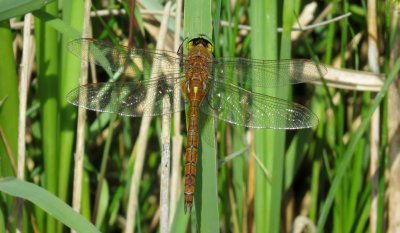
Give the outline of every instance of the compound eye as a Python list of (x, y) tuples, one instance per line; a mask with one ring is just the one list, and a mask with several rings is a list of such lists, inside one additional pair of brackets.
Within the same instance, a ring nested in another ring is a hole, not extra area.
[(190, 41), (186, 44), (186, 48), (189, 49), (193, 48), (195, 46), (193, 42), (194, 41)]
[(211, 53), (214, 52), (214, 48), (212, 44), (210, 43), (209, 42), (207, 48)]

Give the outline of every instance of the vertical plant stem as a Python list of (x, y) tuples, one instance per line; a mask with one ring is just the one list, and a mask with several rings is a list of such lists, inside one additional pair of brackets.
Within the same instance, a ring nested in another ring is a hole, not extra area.
[[(332, 59), (333, 47), (335, 36), (335, 30), (336, 24), (332, 23), (330, 23), (328, 29), (328, 33), (326, 41), (326, 47), (325, 51), (324, 62), (326, 64), (330, 64), (330, 62)], [(330, 4), (331, 4), (331, 9), (330, 11), (332, 15), (337, 12), (337, 0), (333, 0)]]
[(253, 140), (254, 134), (254, 130), (250, 129), (248, 133), (249, 135), (250, 136), (246, 138), (249, 138), (250, 150), (250, 155), (248, 165), (247, 177), (246, 204), (247, 208), (244, 208), (244, 212), (243, 216), (247, 218), (242, 220), (247, 222), (243, 224), (243, 232), (255, 232), (254, 227), (255, 227), (254, 220), (255, 219), (254, 214), (251, 213), (255, 211), (255, 204), (254, 206), (255, 198), (255, 153), (254, 138)]
[[(182, 146), (183, 138), (180, 131), (181, 125), (181, 112), (174, 112), (174, 132), (172, 148), (172, 157), (171, 180), (170, 208), (170, 223), (171, 225), (177, 209), (178, 199), (180, 195), (181, 185), (181, 166), (182, 150)], [(177, 0), (176, 5), (175, 27), (174, 38), (174, 51), (178, 51), (181, 44), (180, 35), (181, 31), (182, 15), (182, 0)], [(174, 109), (177, 109), (181, 103), (181, 92), (179, 88), (174, 89)], [(179, 68), (177, 63), (176, 69)]]
[[(8, 21), (4, 21), (0, 23), (0, 38), (2, 38), (2, 43), (0, 43), (0, 49), (4, 58), (0, 60), (0, 108), (0, 157), (1, 161), (0, 168), (0, 174), (2, 177), (9, 176), (15, 176), (17, 173), (17, 168), (15, 162), (15, 155), (17, 151), (17, 144), (18, 136), (15, 129), (18, 124), (18, 118), (9, 116), (18, 116), (18, 86), (17, 77), (15, 69), (15, 63), (12, 45), (12, 35)], [(0, 232), (6, 232), (7, 218), (9, 216), (5, 208), (0, 208)], [(6, 202), (7, 208), (10, 211), (13, 207), (13, 201), (10, 197), (3, 201)]]
[[(171, 106), (168, 96), (164, 96), (163, 101), (162, 129), (161, 141), (162, 141), (161, 167), (160, 190), (160, 233), (168, 233), (170, 228), (169, 213), (170, 212), (169, 207), (170, 180), (170, 174), (171, 144), (170, 129), (171, 117), (169, 113)], [(163, 19), (164, 24), (167, 24), (169, 17), (171, 5), (171, 1), (168, 1), (165, 6), (164, 12)]]
[[(59, 132), (60, 136), (59, 153), (59, 166), (58, 174), (59, 172), (58, 185), (58, 196), (65, 202), (70, 195), (71, 185), (70, 187), (71, 170), (72, 172), (71, 165), (73, 158), (73, 148), (76, 125), (76, 108), (66, 101), (66, 94), (79, 84), (79, 80), (81, 61), (78, 59), (71, 53), (67, 51), (67, 44), (72, 38), (69, 36), (63, 35), (61, 39), (62, 55), (62, 72), (60, 73), (59, 90), (59, 114), (60, 121)], [(78, 31), (82, 31), (83, 9), (83, 1), (62, 1), (63, 15), (63, 20), (66, 22)], [(59, 231), (62, 231), (62, 226), (59, 226)]]
[[(389, 156), (389, 165), (390, 169), (388, 187), (388, 204), (389, 208), (388, 213), (388, 232), (400, 232), (400, 212), (398, 211), (400, 208), (400, 183), (397, 175), (400, 174), (400, 134), (397, 132), (400, 127), (400, 81), (398, 77), (389, 90), (387, 107), (388, 115), (388, 134), (389, 148), (388, 152)], [(391, 69), (391, 65), (400, 54), (400, 15), (397, 13), (400, 12), (400, 3), (390, 2), (392, 3), (387, 3), (389, 9), (386, 10), (387, 14), (392, 16), (391, 21), (386, 24), (391, 26), (386, 28), (392, 32), (390, 41), (392, 46), (388, 51), (390, 51), (390, 61), (389, 70)]]
[[(136, 219), (136, 214), (138, 202), (138, 198), (140, 183), (144, 162), (147, 143), (148, 130), (151, 122), (151, 117), (143, 117), (139, 132), (139, 135), (137, 141), (138, 146), (136, 159), (133, 173), (131, 179), (129, 196), (127, 214), (127, 221), (125, 229), (125, 233), (129, 233), (134, 232), (134, 226)], [(168, 17), (163, 17), (156, 47), (156, 49), (161, 50), (163, 49), (167, 30), (168, 22)], [(157, 90), (154, 88), (148, 90), (148, 93), (146, 97), (146, 103), (154, 103), (154, 97), (153, 93)], [(151, 78), (154, 79), (156, 78), (155, 74), (159, 73), (158, 67), (161, 65), (154, 64), (152, 71)], [(147, 116), (151, 115), (152, 107), (150, 108), (146, 108), (143, 115)]]
[[(72, 208), (79, 213), (81, 212), (82, 188), (83, 182), (83, 168), (84, 154), (85, 148), (84, 143), (86, 112), (85, 108), (78, 108), (77, 134), (76, 137), (76, 145), (74, 159), (74, 176), (73, 181), (72, 204)], [(90, 16), (91, 0), (85, 0), (84, 3), (83, 25), (82, 38), (89, 37), (90, 20)], [(80, 85), (86, 85), (88, 78), (88, 62), (84, 62), (88, 59), (84, 57), (89, 55), (82, 53), (81, 67), (80, 74)], [(82, 51), (87, 51), (87, 47), (82, 49)], [(88, 46), (85, 42), (82, 46)], [(72, 233), (75, 233), (75, 231), (71, 230)], [(80, 98), (84, 98), (82, 95)]]
[[(373, 115), (371, 119), (370, 150), (370, 175), (372, 179), (372, 189), (371, 197), (372, 195), (370, 214), (370, 229), (372, 233), (376, 232), (378, 225), (377, 223), (378, 219), (378, 195), (379, 173), (379, 156), (378, 152), (379, 142), (379, 108), (377, 108)], [(376, 0), (368, 0), (367, 2), (368, 44), (368, 61), (371, 71), (375, 73), (379, 73), (379, 66), (378, 59), (379, 53), (377, 43), (378, 39), (376, 16), (377, 18), (376, 10)]]
[[(226, 224), (229, 226), (233, 225), (233, 231), (238, 232), (242, 231), (247, 232), (245, 211), (247, 211), (246, 199), (246, 168), (247, 164), (245, 156), (240, 156), (233, 160), (232, 161), (232, 175), (229, 174), (230, 171), (228, 166), (224, 169), (220, 169), (220, 174), (224, 172), (227, 180), (225, 185), (221, 188), (221, 192), (227, 193), (226, 189), (229, 190), (230, 203), (226, 201), (221, 203), (223, 205), (226, 214)], [(228, 53), (224, 56), (235, 57), (237, 46), (236, 41), (238, 37), (238, 27), (240, 15), (241, 1), (236, 1), (234, 8), (230, 5), (231, 1), (226, 1), (226, 5), (225, 9), (228, 21), (233, 23), (233, 28), (227, 28), (223, 30), (224, 34), (227, 34), (229, 43), (224, 44)], [(225, 156), (229, 150), (234, 151), (238, 151), (245, 147), (243, 140), (245, 137), (245, 129), (242, 127), (231, 127), (228, 123), (227, 128), (232, 130), (227, 130), (227, 138), (231, 138), (231, 146), (227, 143), (226, 150), (223, 152), (219, 152), (221, 157)], [(214, 29), (214, 34), (218, 34), (218, 30)], [(216, 13), (216, 18), (220, 18), (219, 14)], [(219, 21), (214, 23), (214, 25), (219, 25)], [(234, 191), (234, 196), (231, 191), (232, 187)], [(239, 99), (235, 99), (232, 101), (240, 101)], [(226, 122), (220, 122), (225, 126)], [(225, 143), (221, 144), (221, 150), (222, 148)], [(231, 206), (231, 213), (228, 212)], [(232, 14), (233, 8), (234, 10), (234, 14)], [(216, 37), (215, 41), (219, 41)], [(237, 83), (233, 83), (232, 84), (237, 85)], [(226, 193), (224, 197), (228, 196)]]
[[(280, 232), (281, 221), (282, 211), (281, 213), (284, 182), (284, 173), (285, 145), (286, 131), (276, 131), (273, 140), (277, 140), (276, 141), (272, 156), (273, 167), (271, 169), (272, 174), (271, 191), (271, 201), (270, 199), (271, 207), (269, 232)], [(282, 16), (283, 30), (281, 38), (279, 59), (291, 59), (291, 38), (292, 26), (294, 22), (294, 15), (298, 13), (295, 10), (295, 1), (299, 5), (298, 1), (288, 0), (283, 1), (283, 12)], [(275, 95), (282, 99), (288, 99), (290, 87), (282, 88), (281, 86)]]
[[(170, 175), (170, 160), (171, 156), (170, 143), (171, 145), (170, 136), (170, 114), (167, 113), (170, 109), (170, 103), (168, 97), (165, 97), (163, 101), (163, 110), (164, 114), (162, 118), (162, 155), (161, 162), (160, 197), (160, 233), (168, 233), (170, 228), (169, 225), (170, 224), (169, 217), (170, 219), (169, 213), (169, 209)], [(168, 1), (166, 9), (170, 8)]]
[[(217, 171), (217, 166), (216, 147), (214, 133), (214, 127), (215, 123), (202, 114), (200, 114), (199, 124), (200, 138), (200, 146), (198, 152), (198, 158), (196, 171), (195, 192), (194, 200), (196, 213), (197, 227), (198, 232), (219, 232), (218, 209), (218, 202)], [(208, 38), (212, 38), (211, 0), (192, 0), (185, 2), (184, 17), (184, 24), (185, 38), (192, 39), (204, 35)], [(204, 137), (211, 137), (210, 141), (214, 141), (214, 145), (209, 145), (204, 141)]]
[[(12, 45), (12, 38), (13, 38), (8, 21), (0, 22), (0, 37), (2, 41), (0, 44), (0, 51), (2, 51), (2, 58), (0, 61), (0, 102), (2, 102), (0, 110), (0, 129), (2, 133), (0, 141), (0, 158), (2, 162), (0, 164), (0, 174), (2, 177), (9, 176), (14, 176), (15, 174), (13, 170), (15, 158), (7, 157), (7, 155), (12, 156), (12, 155), (16, 156), (17, 154), (18, 136), (16, 128), (18, 128), (18, 108), (19, 104), (18, 93), (18, 81), (15, 67), (16, 67)], [(9, 150), (6, 149), (9, 145)], [(11, 208), (11, 202), (9, 204)]]
[[(24, 180), (25, 172), (26, 146), (25, 142), (26, 124), (26, 117), (27, 99), (29, 79), (29, 69), (31, 66), (29, 63), (29, 54), (31, 53), (32, 49), (33, 42), (31, 34), (31, 26), (33, 18), (32, 13), (27, 13), (24, 18), (23, 45), (23, 51), (21, 65), (21, 73), (19, 93), (20, 104), (19, 107), (19, 116), (18, 139), (18, 169), (17, 178)], [(23, 232), (23, 203), (22, 199), (18, 198), (17, 201), (17, 223), (16, 232)]]
[[(57, 194), (59, 165), (58, 160), (59, 156), (58, 143), (59, 136), (58, 131), (59, 127), (58, 122), (59, 84), (58, 80), (59, 72), (59, 50), (58, 35), (57, 31), (38, 18), (35, 22), (36, 41), (37, 53), (37, 71), (39, 91), (41, 105), (42, 137), (44, 162), (45, 176), (45, 188), (52, 193)], [(56, 223), (55, 219), (49, 215), (47, 215), (45, 232), (57, 232)], [(53, 2), (45, 6), (45, 11), (52, 15), (58, 15), (58, 2)]]
[[(255, 218), (256, 232), (262, 232), (267, 230), (269, 232), (279, 232), (279, 222), (272, 222), (280, 219), (280, 200), (279, 193), (274, 193), (282, 190), (282, 174), (285, 132), (277, 132), (270, 130), (255, 130), (254, 138), (255, 148), (255, 154), (260, 158), (260, 162), (266, 166), (272, 175), (272, 184), (269, 185), (261, 168), (256, 165), (255, 176)], [(277, 1), (267, 1), (260, 0), (252, 2), (251, 9), (251, 16), (250, 21), (252, 28), (252, 44), (251, 48), (252, 54), (252, 58), (257, 59), (265, 59), (274, 60), (278, 59), (278, 55), (277, 46), (278, 48), (277, 28), (278, 10)], [(261, 88), (253, 88), (254, 92), (277, 96), (274, 90), (267, 91)], [(279, 200), (273, 200), (272, 197), (279, 198)], [(272, 190), (272, 188), (279, 188), (279, 190)], [(267, 44), (264, 40), (268, 39)], [(272, 216), (277, 213), (277, 216)]]

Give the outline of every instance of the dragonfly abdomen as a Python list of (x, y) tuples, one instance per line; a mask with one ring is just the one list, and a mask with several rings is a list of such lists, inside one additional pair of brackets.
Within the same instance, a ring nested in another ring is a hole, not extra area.
[(199, 119), (199, 100), (194, 100), (190, 101), (189, 116), (188, 122), (187, 141), (185, 156), (185, 194), (185, 213), (188, 207), (190, 212), (193, 202), (195, 188), (196, 166), (197, 161), (199, 140), (199, 129), (198, 125)]
[(196, 166), (198, 153), (199, 139), (199, 106), (208, 91), (207, 81), (211, 71), (211, 66), (209, 65), (212, 60), (212, 53), (211, 55), (212, 48), (211, 44), (200, 38), (201, 39), (189, 42), (189, 51), (187, 61), (185, 65), (186, 75), (186, 82), (181, 86), (182, 90), (189, 102), (188, 127), (186, 152), (185, 153), (185, 201), (184, 208), (186, 213), (188, 207), (191, 210), (195, 193)]

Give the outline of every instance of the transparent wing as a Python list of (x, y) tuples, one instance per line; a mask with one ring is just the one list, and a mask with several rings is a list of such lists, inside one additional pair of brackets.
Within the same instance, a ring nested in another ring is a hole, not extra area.
[(212, 115), (220, 119), (230, 123), (247, 127), (256, 128), (287, 129), (294, 129), (309, 128), (318, 124), (318, 117), (312, 112), (304, 106), (284, 100), (261, 94), (248, 91), (236, 86), (219, 82), (213, 82), (206, 99), (202, 103), (200, 107), (201, 111), (207, 114)]
[(285, 60), (260, 60), (241, 58), (220, 58), (213, 61), (213, 76), (217, 81), (237, 84), (246, 88), (250, 87), (251, 85), (255, 86), (268, 88), (318, 80), (327, 73), (327, 69), (324, 65), (308, 60), (297, 59)]
[[(117, 71), (122, 68), (124, 68), (126, 74), (137, 75), (138, 72), (143, 72), (145, 65), (153, 66), (153, 69), (166, 74), (175, 74), (181, 72), (181, 68), (180, 67), (181, 61), (184, 57), (173, 52), (160, 50), (154, 50), (136, 49), (114, 44), (89, 38), (80, 38), (72, 41), (68, 43), (68, 50), (74, 55), (87, 61), (93, 61), (98, 65), (109, 71)], [(83, 53), (85, 56), (81, 57)]]
[(74, 89), (67, 95), (68, 102), (77, 106), (90, 110), (101, 112), (115, 113), (121, 115), (135, 117), (162, 115), (163, 113), (162, 106), (163, 98), (168, 97), (171, 104), (171, 109), (167, 113), (171, 113), (184, 110), (185, 106), (183, 99), (181, 97), (181, 102), (179, 106), (175, 108), (173, 102), (175, 89), (180, 88), (179, 79), (173, 79), (171, 84), (164, 79), (127, 82), (94, 83), (81, 86)]

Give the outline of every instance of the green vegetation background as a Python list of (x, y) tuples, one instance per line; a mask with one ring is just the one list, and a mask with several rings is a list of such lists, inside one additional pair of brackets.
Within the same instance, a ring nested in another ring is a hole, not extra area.
[[(170, 216), (171, 232), (291, 232), (297, 221), (305, 220), (309, 229), (316, 228), (317, 232), (386, 232), (388, 209), (385, 199), (388, 189), (384, 174), (391, 169), (392, 160), (388, 156), (388, 115), (391, 109), (386, 95), (400, 68), (400, 63), (391, 56), (399, 35), (394, 8), (399, 7), (395, 1), (379, 1), (376, 6), (377, 20), (380, 68), (386, 79), (379, 93), (346, 90), (311, 84), (269, 90), (265, 93), (306, 105), (319, 116), (320, 123), (316, 128), (296, 131), (248, 130), (217, 121), (217, 148), (202, 143), (196, 199), (196, 208), (188, 215), (183, 214), (183, 199), (180, 195), (175, 216)], [(64, 1), (51, 3), (35, 12), (35, 64), (29, 84), (26, 120), (26, 162), (25, 179), (36, 186), (11, 179), (0, 179), (0, 232), (12, 231), (16, 227), (15, 200), (10, 196), (21, 197), (31, 202), (24, 202), (24, 232), (67, 232), (65, 225), (81, 232), (96, 232), (94, 224), (100, 232), (121, 232), (128, 221), (132, 221), (137, 232), (161, 232), (159, 210), (161, 143), (161, 117), (153, 118), (147, 137), (148, 144), (141, 182), (135, 219), (126, 219), (129, 186), (136, 158), (140, 118), (115, 117), (88, 112), (85, 139), (85, 155), (81, 216), (75, 216), (63, 202), (71, 205), (76, 128), (76, 108), (68, 104), (65, 97), (70, 90), (79, 85), (80, 61), (67, 51), (67, 42), (80, 37), (84, 7), (81, 1)], [(291, 28), (310, 1), (185, 1), (182, 39), (202, 34), (214, 39), (215, 57), (244, 57), (262, 59), (274, 59), (307, 58), (317, 60), (327, 65), (354, 70), (368, 70), (368, 5), (363, 1), (319, 1), (314, 16), (330, 9), (325, 19), (351, 12), (351, 17), (303, 32), (297, 40), (291, 40)], [(22, 31), (11, 27), (6, 17), (17, 16), (17, 21), (23, 20), (22, 13), (39, 9), (43, 2), (31, 0), (27, 5), (10, 5), (8, 1), (0, 2), (1, 18), (0, 32), (2, 57), (0, 61), (0, 174), (1, 178), (17, 176), (15, 165), (17, 158), (19, 101), (18, 92), (19, 65), (23, 48), (20, 43)], [(148, 0), (136, 4), (135, 25), (130, 25), (129, 14), (96, 15), (92, 18), (93, 38), (109, 40), (126, 45), (129, 37), (129, 26), (133, 28), (133, 46), (140, 48), (155, 48), (161, 18), (160, 14), (145, 14), (142, 9), (162, 11), (166, 1)], [(373, 183), (369, 171), (371, 159), (370, 121), (373, 112), (380, 106), (378, 165), (380, 169)], [(92, 11), (103, 9), (123, 9), (129, 12), (129, 3), (93, 1)], [(165, 43), (165, 48), (174, 49), (172, 35), (176, 29), (173, 16), (168, 26), (169, 36)], [(107, 73), (98, 68), (97, 81), (109, 81)], [(371, 229), (370, 214), (376, 214), (375, 229)], [(239, 24), (251, 25), (251, 31), (239, 28)], [(377, 208), (371, 210), (371, 202), (376, 196)], [(208, 127), (203, 136), (212, 135), (212, 127)], [(223, 22), (231, 22), (231, 27), (222, 26)], [(250, 136), (250, 145), (243, 142)], [(181, 126), (182, 132), (185, 140), (185, 127)], [(283, 32), (277, 33), (278, 27), (283, 28)], [(85, 219), (94, 221), (92, 225)]]

